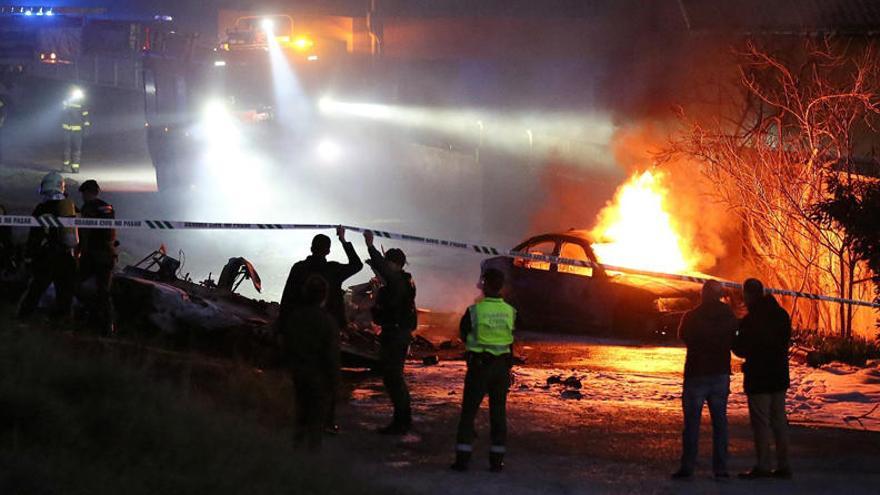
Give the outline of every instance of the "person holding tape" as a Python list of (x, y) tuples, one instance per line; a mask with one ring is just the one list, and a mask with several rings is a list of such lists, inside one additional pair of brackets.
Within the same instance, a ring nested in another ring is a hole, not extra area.
[(480, 280), (484, 298), (479, 302), (469, 307), (460, 321), (460, 335), (466, 346), (467, 374), (466, 372), (461, 415), (458, 427), (455, 461), (451, 468), (457, 471), (467, 471), (472, 452), (472, 443), (475, 437), (474, 422), (484, 397), (489, 395), (491, 445), (490, 450), (490, 470), (497, 473), (503, 470), (507, 431), (506, 414), (506, 400), (511, 381), (513, 332), (516, 324), (517, 311), (500, 297), (504, 284), (504, 273), (495, 269), (487, 269)]
[(27, 289), (19, 304), (18, 315), (22, 319), (34, 313), (44, 292), (53, 284), (55, 288), (55, 305), (51, 316), (63, 318), (69, 316), (75, 288), (77, 264), (75, 252), (78, 242), (77, 228), (73, 227), (62, 227), (57, 221), (57, 217), (76, 217), (75, 203), (66, 196), (66, 184), (64, 179), (58, 172), (49, 172), (41, 181), (40, 192), (42, 200), (31, 214), (44, 226), (30, 228), (26, 246), (25, 261), (31, 276)]
[[(118, 245), (115, 229), (82, 229), (79, 246), (80, 252), (79, 281), (80, 288), (86, 281), (93, 278), (95, 282), (95, 298), (89, 309), (89, 323), (106, 336), (113, 335), (115, 330), (111, 292), (112, 278), (117, 256), (116, 249)], [(99, 184), (94, 180), (86, 180), (79, 188), (83, 201), (80, 217), (94, 219), (116, 219), (113, 206), (98, 197), (101, 191)]]
[(364, 231), (364, 237), (370, 256), (369, 264), (384, 285), (379, 289), (372, 312), (373, 321), (381, 327), (380, 342), (380, 363), (385, 388), (393, 404), (393, 418), (390, 424), (379, 429), (379, 433), (387, 435), (403, 435), (409, 432), (412, 426), (411, 398), (404, 376), (405, 361), (408, 354), (412, 332), (417, 328), (417, 312), (415, 304), (416, 289), (412, 276), (403, 269), (406, 264), (406, 254), (398, 248), (389, 249), (384, 255), (375, 248), (373, 243), (374, 237), (372, 231)]
[[(315, 274), (321, 277), (327, 282), (327, 296), (323, 308), (335, 321), (340, 330), (346, 328), (347, 322), (342, 284), (349, 278), (358, 273), (364, 266), (352, 243), (345, 240), (345, 229), (339, 225), (336, 230), (337, 237), (342, 244), (348, 260), (346, 264), (327, 260), (331, 247), (331, 239), (322, 233), (314, 236), (311, 246), (311, 255), (304, 260), (295, 263), (291, 269), (282, 295), (279, 318), (279, 328), (287, 328), (291, 323), (291, 315), (294, 310), (308, 305), (305, 296), (306, 281)], [(335, 421), (335, 408), (336, 402), (335, 389), (327, 392), (330, 396), (325, 421), (325, 430), (332, 435), (338, 433), (339, 428)]]

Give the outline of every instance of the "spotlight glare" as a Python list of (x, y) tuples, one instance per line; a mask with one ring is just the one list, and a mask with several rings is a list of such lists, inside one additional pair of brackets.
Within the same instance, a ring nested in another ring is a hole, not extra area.
[(316, 151), (318, 158), (325, 162), (334, 162), (338, 160), (342, 153), (341, 147), (335, 142), (328, 138), (324, 138), (317, 145)]
[(274, 22), (270, 19), (266, 18), (261, 21), (261, 25), (262, 29), (266, 31), (271, 33), (273, 31), (274, 27)]

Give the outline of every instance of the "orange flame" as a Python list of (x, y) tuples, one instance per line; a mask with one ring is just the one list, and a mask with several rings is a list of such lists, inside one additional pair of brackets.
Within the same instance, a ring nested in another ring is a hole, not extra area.
[(591, 237), (597, 241), (592, 246), (600, 262), (611, 265), (652, 271), (672, 273), (685, 273), (695, 271), (698, 259), (695, 253), (691, 253), (685, 241), (678, 231), (666, 201), (668, 190), (662, 183), (664, 175), (660, 172), (645, 171), (634, 175), (616, 191), (613, 201), (608, 203), (599, 213), (597, 224), (591, 231)]

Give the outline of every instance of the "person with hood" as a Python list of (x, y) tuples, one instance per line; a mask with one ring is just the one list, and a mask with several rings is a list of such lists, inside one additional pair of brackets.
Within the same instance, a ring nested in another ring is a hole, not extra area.
[(684, 425), (682, 437), (682, 456), (679, 470), (672, 475), (674, 479), (687, 479), (693, 476), (698, 455), (699, 431), (704, 402), (708, 404), (712, 422), (713, 438), (713, 471), (716, 478), (721, 479), (730, 478), (727, 470), (728, 450), (728, 433), (727, 404), (730, 391), (731, 357), (731, 347), (737, 328), (737, 320), (731, 308), (721, 300), (723, 293), (722, 285), (714, 280), (708, 280), (703, 285), (700, 305), (683, 316), (679, 329), (679, 337), (687, 347), (682, 398)]
[[(339, 330), (346, 328), (347, 322), (342, 284), (349, 278), (357, 273), (363, 268), (363, 264), (352, 244), (345, 239), (345, 229), (339, 226), (336, 232), (348, 259), (346, 264), (327, 260), (331, 247), (331, 239), (322, 233), (314, 236), (311, 246), (311, 255), (293, 265), (283, 291), (279, 315), (279, 327), (283, 329), (291, 324), (291, 314), (296, 309), (308, 305), (305, 294), (305, 285), (307, 280), (314, 275), (319, 275), (327, 284), (328, 293), (323, 307), (334, 319)], [(335, 396), (329, 408), (325, 426), (328, 433), (337, 433), (339, 429), (335, 422)]]
[(393, 418), (390, 424), (379, 429), (379, 433), (387, 435), (404, 435), (412, 428), (411, 398), (404, 376), (404, 368), (413, 332), (417, 326), (417, 313), (415, 303), (416, 289), (412, 276), (403, 269), (406, 264), (405, 252), (397, 248), (390, 249), (383, 255), (373, 245), (373, 232), (365, 231), (364, 236), (370, 256), (368, 263), (383, 283), (378, 292), (373, 310), (373, 321), (381, 327), (380, 340), (380, 365), (382, 369), (383, 383), (393, 404)]
[[(769, 477), (791, 479), (792, 473), (788, 454), (789, 444), (788, 424), (785, 409), (785, 395), (790, 385), (789, 364), (789, 351), (791, 336), (791, 322), (789, 314), (781, 307), (773, 296), (765, 293), (763, 283), (756, 279), (750, 278), (743, 283), (743, 295), (748, 312), (740, 323), (739, 331), (734, 341), (733, 352), (743, 359), (744, 389), (748, 399), (749, 414), (752, 427), (757, 458), (757, 464), (750, 470), (739, 475), (743, 480)], [(770, 447), (771, 437), (775, 439), (777, 466), (775, 470), (771, 470), (771, 456)]]
[(280, 329), (283, 341), (283, 348), (291, 368), (296, 397), (294, 443), (298, 446), (304, 445), (311, 450), (318, 450), (322, 443), (322, 435), (327, 415), (336, 391), (340, 366), (339, 332), (335, 318), (322, 308), (328, 296), (329, 285), (319, 274), (313, 274), (305, 281), (300, 298), (302, 304), (292, 310), (287, 325)]
[(34, 313), (44, 292), (53, 284), (55, 288), (55, 307), (51, 315), (55, 317), (69, 317), (76, 281), (77, 263), (75, 252), (78, 242), (77, 228), (73, 227), (63, 227), (55, 220), (60, 217), (76, 217), (76, 208), (74, 202), (67, 197), (65, 180), (58, 172), (50, 172), (42, 178), (40, 189), (42, 199), (31, 215), (39, 220), (43, 227), (34, 227), (30, 229), (25, 248), (25, 262), (30, 272), (31, 278), (24, 295), (19, 303), (18, 315), (21, 319)]

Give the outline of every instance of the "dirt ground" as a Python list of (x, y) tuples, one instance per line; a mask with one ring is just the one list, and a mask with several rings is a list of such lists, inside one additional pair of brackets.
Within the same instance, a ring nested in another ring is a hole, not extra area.
[[(465, 367), (463, 361), (449, 360), (430, 367), (415, 359), (407, 363), (407, 377), (412, 392), (415, 417), (415, 431), (403, 437), (383, 437), (374, 431), (389, 420), (390, 408), (379, 377), (365, 370), (345, 369), (338, 411), (341, 434), (327, 437), (321, 456), (329, 465), (339, 466), (409, 492), (431, 494), (461, 493), (554, 494), (591, 493), (855, 493), (878, 493), (880, 481), (880, 433), (796, 424), (792, 428), (792, 462), (796, 473), (794, 481), (713, 481), (709, 469), (710, 438), (706, 414), (701, 441), (701, 468), (693, 481), (673, 482), (668, 475), (677, 468), (681, 424), (678, 397), (665, 388), (681, 379), (678, 370), (683, 354), (680, 348), (635, 347), (606, 343), (536, 342), (519, 347), (526, 364), (514, 367), (516, 380), (509, 398), (509, 451), (504, 474), (488, 472), (488, 421), (485, 403), (478, 420), (478, 435), (471, 472), (450, 472)], [(147, 369), (159, 379), (171, 379), (184, 383), (194, 397), (200, 397), (223, 410), (246, 414), (280, 436), (289, 436), (293, 401), (290, 380), (285, 370), (257, 369), (245, 362), (207, 357), (196, 353), (149, 347), (137, 342), (97, 338), (61, 331), (56, 336), (87, 353), (115, 353), (135, 367)], [(731, 470), (734, 474), (752, 466), (751, 433), (735, 380), (731, 404)], [(581, 349), (577, 354), (591, 360), (559, 369), (539, 358), (566, 349)], [(561, 371), (581, 377), (580, 395), (565, 394), (561, 384), (548, 387), (540, 382)], [(2, 321), (20, 332), (31, 328), (9, 319), (11, 309), (7, 307)], [(621, 389), (608, 387), (622, 377)]]
[[(447, 468), (451, 460), (464, 371), (462, 363), (443, 363), (435, 368), (412, 362), (408, 369), (416, 413), (416, 432), (401, 439), (387, 439), (368, 431), (384, 422), (389, 410), (377, 378), (351, 375), (352, 395), (341, 411), (344, 433), (330, 442), (331, 448), (366, 453), (372, 468), (381, 471), (384, 478), (425, 493), (446, 493), (450, 492), (527, 494), (532, 493), (755, 493), (877, 493), (880, 489), (880, 433), (794, 425), (792, 429), (792, 460), (796, 474), (794, 481), (716, 482), (710, 478), (708, 454), (711, 450), (708, 415), (704, 413), (701, 456), (702, 469), (692, 482), (673, 482), (668, 475), (678, 467), (681, 422), (678, 397), (669, 398), (667, 406), (622, 396), (619, 401), (592, 401), (590, 396), (603, 394), (584, 383), (581, 400), (562, 398), (561, 390), (546, 391), (526, 383), (515, 384), (509, 399), (509, 452), (505, 474), (498, 475), (487, 472), (488, 430), (486, 403), (478, 423), (478, 438), (472, 472), (464, 474), (450, 472)], [(748, 469), (754, 460), (747, 415), (740, 409), (731, 413), (731, 473)], [(651, 381), (651, 373), (627, 372), (633, 382)], [(517, 368), (518, 376), (529, 376), (536, 368), (526, 365)], [(597, 363), (602, 367), (610, 368), (613, 363)], [(743, 395), (737, 389), (731, 399)]]

